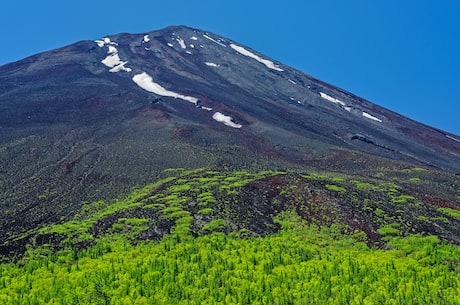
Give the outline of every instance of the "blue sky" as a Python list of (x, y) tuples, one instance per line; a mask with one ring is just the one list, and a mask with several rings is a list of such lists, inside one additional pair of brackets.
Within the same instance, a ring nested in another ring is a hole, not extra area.
[(186, 25), (216, 33), (248, 46), (274, 59), (394, 111), (431, 126), (460, 135), (460, 26), (460, 0), (429, 1), (425, 0), (382, 1), (344, 0), (245, 1), (237, 0), (228, 1), (120, 0), (81, 0), (73, 1), (41, 0), (5, 0), (0, 11), (0, 66), (36, 53), (52, 49), (86, 39), (97, 39), (103, 36), (122, 32), (141, 33), (171, 25)]

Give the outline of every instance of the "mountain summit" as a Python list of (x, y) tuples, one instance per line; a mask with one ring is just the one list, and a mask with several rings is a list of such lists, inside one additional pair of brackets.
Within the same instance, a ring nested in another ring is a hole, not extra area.
[(205, 31), (180, 26), (139, 34), (118, 34), (91, 41), (83, 41), (58, 49), (43, 53), (0, 67), (0, 189), (0, 244), (11, 240), (40, 225), (70, 219), (87, 202), (112, 199), (138, 186), (159, 178), (166, 168), (206, 168), (307, 170), (312, 169), (377, 176), (385, 168), (426, 168), (454, 180), (460, 169), (460, 137), (416, 122), (287, 66), (236, 42)]

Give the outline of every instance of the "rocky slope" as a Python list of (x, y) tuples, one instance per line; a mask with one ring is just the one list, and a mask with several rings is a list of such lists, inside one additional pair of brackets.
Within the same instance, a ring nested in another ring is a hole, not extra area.
[[(129, 192), (133, 187), (145, 185), (162, 177), (166, 168), (244, 169), (254, 171), (267, 169), (294, 172), (327, 171), (373, 179), (387, 171), (401, 173), (412, 168), (425, 168), (424, 178), (424, 187), (414, 185), (412, 196), (421, 190), (425, 190), (424, 204), (440, 204), (455, 210), (459, 209), (458, 189), (459, 180), (455, 173), (460, 172), (460, 137), (420, 124), (280, 63), (236, 42), (205, 31), (183, 27), (169, 27), (162, 30), (139, 34), (121, 34), (105, 37), (95, 41), (83, 41), (0, 67), (0, 243), (9, 249), (19, 237), (29, 236), (27, 232), (45, 224), (61, 222), (72, 219), (85, 203), (111, 199)], [(458, 234), (447, 229), (450, 240), (457, 240)]]

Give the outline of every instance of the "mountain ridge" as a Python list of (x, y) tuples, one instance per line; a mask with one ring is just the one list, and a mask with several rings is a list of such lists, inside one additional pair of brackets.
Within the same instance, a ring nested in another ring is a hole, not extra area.
[(37, 55), (0, 67), (0, 118), (1, 184), (0, 243), (11, 242), (35, 228), (72, 219), (86, 203), (112, 199), (130, 192), (134, 186), (145, 185), (162, 177), (165, 168), (227, 168), (235, 170), (278, 170), (339, 172), (375, 178), (387, 169), (398, 171), (416, 167), (428, 169), (425, 179), (434, 181), (439, 173), (447, 184), (452, 181), (447, 194), (442, 194), (440, 184), (433, 182), (433, 187), (427, 186), (431, 201), (448, 202), (450, 208), (459, 206), (454, 194), (458, 178), (454, 174), (460, 172), (460, 139), (455, 135), (421, 124), (282, 64), (232, 40), (201, 30), (178, 26), (137, 34), (123, 33), (77, 43)]
[[(276, 96), (279, 95), (280, 90), (277, 91), (278, 93), (275, 92), (269, 95), (264, 94), (266, 99), (276, 97), (275, 102), (279, 103), (280, 98), (281, 99), (285, 101), (284, 102), (295, 104), (296, 103), (300, 104), (305, 102), (305, 104), (307, 99), (310, 103), (309, 107), (310, 106), (315, 105), (312, 101), (313, 100), (312, 96), (315, 97), (319, 94), (322, 101), (328, 101), (332, 103), (331, 105), (335, 104), (336, 105), (345, 109), (348, 109), (350, 113), (352, 109), (349, 107), (354, 105), (356, 107), (362, 106), (361, 109), (354, 109), (355, 114), (357, 114), (360, 116), (364, 117), (369, 120), (368, 123), (371, 123), (371, 121), (382, 123), (383, 122), (378, 122), (385, 118), (384, 117), (380, 118), (376, 117), (377, 114), (372, 114), (372, 107), (376, 107), (377, 106), (363, 99), (357, 98), (356, 96), (349, 93), (342, 89), (337, 88), (331, 85), (329, 85), (323, 82), (304, 74), (300, 76), (305, 76), (303, 80), (301, 81), (305, 82), (306, 79), (310, 80), (324, 86), (322, 89), (324, 91), (330, 91), (328, 92), (320, 92), (321, 88), (312, 88), (314, 89), (309, 91), (311, 91), (315, 93), (314, 95), (307, 95), (308, 91), (303, 90), (301, 94), (295, 93), (291, 95), (295, 95), (294, 94), (300, 95), (304, 94), (307, 96), (303, 96), (304, 101), (303, 99), (301, 102), (302, 96), (296, 96), (298, 97), (292, 96), (287, 96), (288, 93), (293, 93), (288, 91), (293, 91), (293, 89), (288, 87), (286, 84), (282, 84), (286, 87), (287, 94), (285, 91), (284, 95), (286, 95), (281, 97)], [(185, 58), (184, 60), (184, 56), (183, 56), (179, 58), (177, 54), (174, 54), (175, 57), (170, 58), (166, 58), (164, 54), (167, 47), (168, 48), (172, 49), (175, 51), (182, 51), (187, 53), (187, 54), (192, 52), (187, 50), (186, 51), (187, 47), (182, 38), (174, 38), (170, 41), (176, 42), (175, 43), (180, 45), (179, 50), (173, 49), (173, 47), (168, 46), (173, 44), (170, 42), (162, 41), (161, 46), (159, 47), (158, 48), (156, 43), (155, 47), (157, 47), (154, 51), (150, 50), (146, 47), (144, 48), (143, 53), (140, 51), (138, 51), (141, 55), (146, 56), (145, 51), (151, 51), (157, 55), (158, 56), (152, 56), (158, 60), (159, 59), (155, 57), (162, 57), (162, 55), (165, 62), (166, 63), (159, 64), (160, 67), (165, 65), (166, 64), (173, 72), (177, 72), (177, 69), (174, 69), (174, 66), (177, 66), (177, 62), (175, 65), (174, 62), (170, 60), (173, 59), (178, 59), (178, 61), (184, 62), (188, 65), (185, 66), (190, 69), (191, 64), (195, 64), (194, 70), (199, 72), (202, 73), (202, 71), (198, 71), (196, 65), (196, 61), (197, 61), (195, 58), (191, 59)], [(438, 129), (434, 129), (425, 125), (421, 126), (417, 125), (424, 132), (427, 134), (433, 134), (433, 131), (433, 130), (438, 132), (443, 136), (443, 140), (448, 140), (446, 145), (446, 143), (443, 143), (447, 141), (441, 141), (437, 137), (433, 139), (433, 135), (430, 136), (432, 137), (428, 140), (435, 141), (435, 145), (448, 146), (451, 144), (451, 146), (459, 146), (455, 143), (459, 143), (457, 138), (452, 134), (445, 132), (442, 131)], [(120, 34), (116, 35), (113, 35), (114, 39), (116, 39), (116, 37), (124, 37), (123, 35), (130, 37), (129, 40), (136, 36), (137, 42), (130, 42), (129, 47), (132, 50), (137, 49), (135, 48), (141, 49), (143, 44), (149, 43), (142, 40), (140, 41), (141, 37), (147, 36), (150, 34), (139, 34), (135, 35), (131, 34)], [(118, 57), (119, 59), (119, 54), (117, 49), (116, 49), (114, 45), (111, 45), (110, 43), (106, 46), (109, 47), (109, 52), (111, 47), (112, 48), (118, 52), (103, 54), (99, 54), (100, 57), (98, 59), (94, 58), (94, 54), (93, 53), (93, 57), (94, 63), (93, 61), (92, 65), (95, 65), (97, 60), (102, 62), (111, 58), (113, 62), (113, 57)], [(202, 37), (207, 37), (212, 38), (206, 34), (204, 34), (208, 32), (203, 32), (198, 30), (194, 30), (189, 28), (175, 27), (169, 27), (160, 31), (161, 34), (166, 32), (174, 36), (174, 30), (182, 29), (186, 29), (192, 33), (186, 33), (189, 34), (194, 33), (198, 31), (204, 36)], [(128, 71), (124, 71), (121, 67), (124, 65), (117, 65), (117, 61), (115, 60), (116, 61), (109, 64), (112, 65), (109, 70), (117, 69), (121, 69), (115, 74), (119, 74)], [(240, 51), (243, 49), (247, 52), (251, 53), (253, 57), (254, 56), (259, 57), (262, 62), (265, 60), (273, 64), (273, 62), (272, 61), (267, 59), (263, 59), (259, 53), (256, 53), (260, 55), (258, 55), (254, 54), (257, 52), (251, 50), (250, 52), (243, 47), (238, 46), (241, 48)], [(91, 47), (90, 45), (86, 46), (86, 45), (92, 43), (89, 41), (83, 41), (78, 43), (79, 44), (84, 44), (87, 50), (85, 51), (90, 52), (94, 51), (96, 52), (98, 50), (94, 50), (94, 46)], [(265, 72), (269, 72), (265, 75), (261, 75), (260, 79), (258, 79), (257, 78), (258, 84), (260, 84), (259, 80), (265, 78), (269, 75), (274, 74), (270, 72), (281, 72), (274, 69), (272, 69), (267, 67), (269, 71), (263, 71)], [(385, 109), (379, 107), (379, 111), (383, 111), (382, 116), (385, 116), (385, 112), (389, 117), (394, 117), (395, 113)], [(236, 75), (233, 71), (223, 71), (224, 75), (227, 76), (227, 80), (232, 78), (231, 74)], [(188, 72), (187, 76), (191, 78), (196, 81), (201, 78), (199, 76), (193, 75), (193, 73)], [(294, 83), (296, 82), (287, 76), (282, 76), (281, 80), (289, 82)], [(99, 65), (96, 70), (95, 69), (92, 73), (96, 72), (100, 73), (100, 72), (103, 66), (104, 65)], [(399, 120), (400, 119), (405, 121), (401, 122), (407, 125), (408, 125), (406, 120), (408, 119), (398, 115)], [(103, 43), (101, 48), (102, 48), (104, 52), (105, 50), (106, 45), (105, 45), (102, 40), (98, 40), (95, 42)], [(257, 88), (253, 85), (252, 85), (245, 89), (248, 90), (257, 90)], [(225, 46), (226, 47), (223, 47), (217, 44), (218, 43), (221, 43), (213, 38), (217, 43), (214, 43), (215, 44), (219, 47), (226, 48), (230, 48), (222, 43), (221, 44)], [(207, 82), (209, 86), (209, 81), (206, 81), (202, 76), (200, 81), (201, 83), (205, 83)], [(349, 100), (353, 99), (353, 103), (349, 102), (353, 105), (346, 105), (347, 101), (347, 99)], [(350, 143), (349, 138), (345, 140), (343, 136), (341, 136), (343, 142), (344, 140), (348, 144)], [(285, 67), (287, 73), (289, 69), (298, 73), (300, 73), (300, 71), (294, 70), (290, 68), (288, 69)], [(140, 69), (137, 70), (140, 75), (139, 71), (148, 75), (147, 72), (143, 71)], [(206, 62), (201, 62), (200, 64), (202, 65), (208, 63), (208, 64), (212, 64), (214, 63)], [(259, 98), (264, 95), (261, 91), (260, 89), (259, 92)], [(165, 73), (172, 72), (170, 71), (164, 71), (164, 75), (167, 76), (169, 75)], [(214, 73), (214, 77), (217, 73), (218, 74), (223, 72), (219, 72), (213, 71)], [(176, 78), (175, 77), (174, 81), (180, 81), (180, 79)], [(229, 41), (230, 45), (235, 45), (233, 42)], [(226, 70), (224, 69), (213, 69), (218, 71), (222, 70)], [(186, 73), (184, 71), (188, 71), (187, 70), (183, 70), (182, 69), (182, 73)], [(173, 84), (175, 82), (170, 81), (169, 84)], [(261, 86), (265, 89), (269, 86)], [(352, 117), (352, 119), (359, 119), (356, 117)], [(180, 86), (180, 82), (179, 84), (178, 82), (176, 86)], [(310, 86), (309, 90), (312, 86), (311, 84), (306, 86)], [(290, 111), (295, 111), (291, 107)], [(182, 45), (177, 42), (182, 42), (183, 45)], [(250, 81), (246, 81), (246, 83), (251, 83)], [(331, 90), (336, 91), (332, 93), (331, 94)], [(157, 32), (149, 32), (151, 33), (160, 33)], [(252, 56), (247, 56), (251, 59), (254, 59), (250, 57)], [(325, 104), (320, 106), (325, 107)], [(195, 49), (189, 47), (188, 49)], [(154, 40), (149, 40), (149, 42), (153, 41)], [(208, 33), (209, 35), (213, 35), (215, 34), (210, 34)], [(241, 56), (241, 53), (237, 54)], [(120, 60), (121, 63), (124, 60)], [(158, 66), (156, 69), (160, 69)], [(278, 79), (277, 79), (278, 83), (280, 80)], [(271, 82), (274, 84), (277, 82)], [(193, 84), (196, 86), (199, 84)], [(335, 112), (334, 115), (338, 115)], [(307, 126), (301, 126), (305, 128)], [(222, 38), (216, 38), (219, 39), (224, 39)], [(192, 37), (196, 38), (197, 37), (191, 36)], [(448, 143), (450, 142), (448, 141), (452, 142), (454, 143)], [(319, 104), (317, 103), (316, 103), (317, 106)], [(123, 52), (119, 53), (123, 54)], [(257, 60), (254, 62), (258, 62)], [(129, 66), (129, 62), (127, 65)], [(132, 68), (128, 68), (126, 69), (130, 69)], [(341, 97), (343, 101), (340, 99)], [(213, 42), (212, 40), (209, 41)], [(196, 55), (199, 56), (200, 54)], [(215, 85), (214, 83), (211, 84)], [(180, 73), (179, 76), (181, 76)], [(272, 81), (272, 79), (269, 80)], [(185, 48), (182, 47), (184, 46)], [(280, 74), (282, 73), (277, 73)], [(221, 76), (223, 75), (218, 75)], [(293, 85), (295, 84), (290, 84)], [(331, 96), (334, 95), (336, 96)], [(399, 126), (394, 126), (397, 127)], [(423, 132), (418, 132), (421, 133)], [(353, 136), (352, 134), (351, 137)]]

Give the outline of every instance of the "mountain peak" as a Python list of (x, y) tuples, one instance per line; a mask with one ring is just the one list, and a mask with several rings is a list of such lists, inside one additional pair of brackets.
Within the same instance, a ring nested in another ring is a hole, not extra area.
[[(161, 30), (135, 34), (117, 34), (77, 43), (37, 55), (0, 67), (0, 148), (2, 152), (1, 187), (9, 191), (1, 193), (0, 200), (5, 207), (15, 207), (11, 215), (6, 208), (0, 215), (0, 228), (10, 228), (16, 235), (43, 222), (54, 222), (74, 214), (83, 202), (113, 198), (137, 185), (143, 185), (158, 178), (165, 168), (214, 168), (253, 169), (279, 168), (298, 170), (318, 169), (378, 177), (382, 168), (407, 168), (418, 167), (450, 173), (460, 172), (460, 137), (416, 122), (285, 65), (233, 40), (206, 31), (180, 26), (172, 26)], [(2, 233), (0, 241), (6, 241), (9, 237)]]

